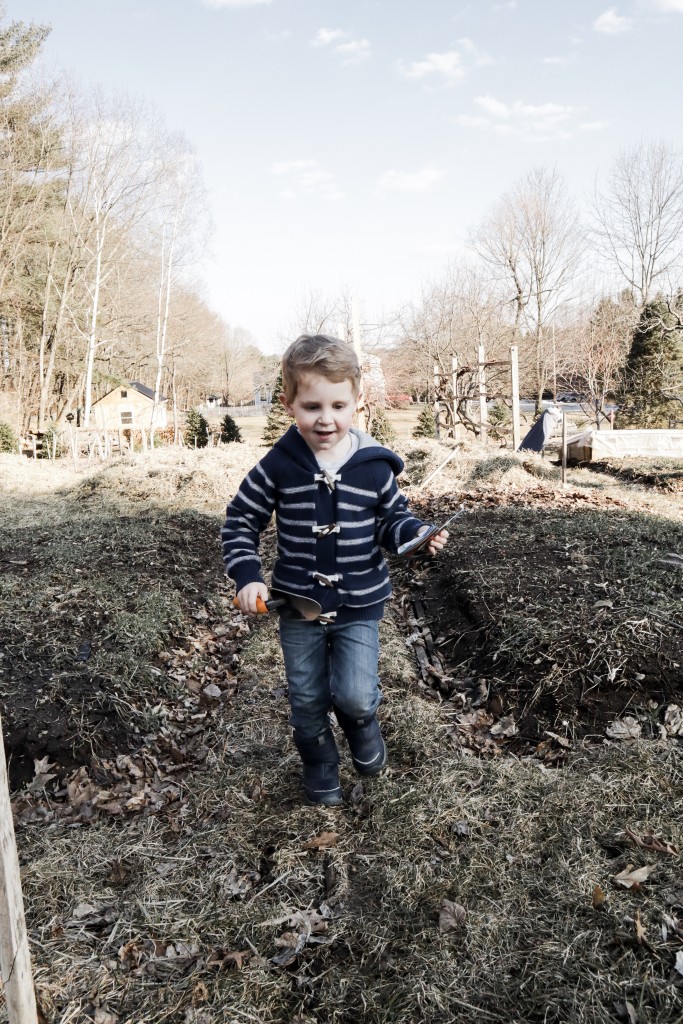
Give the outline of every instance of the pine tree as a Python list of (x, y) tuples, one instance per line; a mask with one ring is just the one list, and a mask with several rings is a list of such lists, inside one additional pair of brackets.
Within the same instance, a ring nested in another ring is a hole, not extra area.
[(417, 423), (412, 432), (412, 437), (416, 439), (423, 438), (436, 438), (436, 430), (434, 418), (431, 408), (427, 405), (424, 405), (419, 415)]
[(659, 297), (644, 306), (634, 332), (618, 400), (620, 406), (619, 424), (623, 426), (646, 428), (666, 428), (681, 415), (681, 405), (673, 396), (683, 391), (683, 331), (680, 320), (667, 301)]
[(187, 447), (203, 448), (208, 445), (208, 422), (197, 409), (191, 409), (187, 415), (184, 436), (185, 443)]
[(9, 424), (0, 421), (0, 453), (16, 453), (18, 450), (18, 444), (14, 432)]
[(262, 437), (264, 444), (272, 446), (284, 434), (291, 424), (291, 418), (282, 405), (279, 398), (283, 390), (282, 370), (280, 368), (273, 390), (273, 398)]
[(236, 442), (241, 443), (243, 440), (240, 430), (234, 419), (227, 413), (221, 423), (221, 429), (220, 440), (224, 443), (232, 443)]
[(374, 410), (371, 421), (369, 425), (369, 432), (374, 439), (379, 443), (390, 448), (396, 445), (398, 439), (395, 431), (384, 409), (378, 407)]

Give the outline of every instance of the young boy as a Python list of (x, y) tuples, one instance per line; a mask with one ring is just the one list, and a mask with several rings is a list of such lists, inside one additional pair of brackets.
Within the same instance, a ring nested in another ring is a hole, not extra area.
[[(388, 758), (375, 713), (381, 700), (377, 670), (379, 650), (378, 626), (392, 589), (380, 545), (392, 552), (430, 527), (411, 514), (394, 478), (404, 467), (397, 455), (351, 425), (360, 395), (361, 371), (352, 347), (327, 335), (301, 335), (287, 350), (283, 359), (283, 405), (295, 422), (243, 481), (229, 507), (221, 538), (227, 573), (236, 583), (239, 608), (252, 615), (268, 597), (258, 553), (260, 535), (276, 512), (278, 556), (272, 572), (272, 591), (313, 599), (322, 607), (322, 617), (311, 622), (287, 611), (280, 615), (280, 638), (285, 664), (294, 741), (303, 763), (303, 791), (308, 802), (333, 806), (343, 801), (338, 772), (339, 756), (329, 717), (331, 708), (347, 739), (357, 773), (370, 777), (381, 772)], [(427, 549), (434, 555), (445, 545), (448, 534), (444, 529), (431, 540)]]

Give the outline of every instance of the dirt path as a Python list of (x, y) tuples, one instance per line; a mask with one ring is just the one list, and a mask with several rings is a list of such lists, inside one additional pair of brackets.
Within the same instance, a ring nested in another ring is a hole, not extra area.
[[(39, 998), (47, 1021), (96, 1021), (100, 1024), (210, 1024), (218, 1020), (328, 1024), (482, 1021), (596, 1024), (637, 1019), (680, 1024), (683, 945), (683, 782), (680, 733), (668, 710), (683, 703), (680, 664), (681, 571), (660, 559), (681, 547), (681, 518), (641, 487), (628, 492), (586, 487), (565, 494), (533, 478), (522, 487), (488, 475), (488, 487), (444, 480), (443, 492), (422, 497), (425, 516), (437, 518), (463, 501), (469, 510), (442, 559), (409, 568), (395, 565), (396, 601), (382, 631), (383, 724), (392, 758), (387, 774), (370, 783), (358, 781), (344, 753), (341, 776), (348, 801), (340, 811), (303, 807), (287, 721), (285, 682), (273, 623), (242, 619), (218, 568), (217, 497), (241, 472), (241, 465), (197, 456), (191, 462), (128, 466), (61, 491), (13, 497), (0, 550), (3, 658), (0, 705), (10, 729), (18, 838)], [(412, 600), (419, 593), (444, 670), (424, 683), (418, 673)], [(609, 737), (611, 723), (632, 720), (640, 739)]]

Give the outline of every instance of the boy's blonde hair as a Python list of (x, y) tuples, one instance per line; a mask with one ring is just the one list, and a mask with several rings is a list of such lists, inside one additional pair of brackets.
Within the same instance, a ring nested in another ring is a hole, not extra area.
[(361, 370), (353, 347), (337, 337), (320, 334), (313, 335), (303, 334), (290, 345), (283, 356), (282, 366), (283, 389), (286, 400), (291, 403), (295, 398), (300, 380), (307, 373), (316, 373), (334, 383), (349, 380), (352, 385), (354, 396), (358, 396), (361, 384)]

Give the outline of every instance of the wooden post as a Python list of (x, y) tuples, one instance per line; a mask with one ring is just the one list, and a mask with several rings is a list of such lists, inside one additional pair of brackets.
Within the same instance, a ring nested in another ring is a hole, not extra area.
[(480, 429), (480, 439), (484, 445), (487, 443), (488, 424), (488, 415), (486, 395), (486, 372), (485, 353), (484, 346), (478, 346), (478, 371), (479, 393)]
[(565, 489), (567, 486), (567, 416), (566, 412), (562, 412), (562, 470), (561, 474), (562, 478), (562, 485)]
[(9, 792), (1, 721), (0, 723), (0, 967), (8, 1016), (10, 1024), (37, 1024), (37, 1014), (24, 912), (19, 869)]
[(510, 350), (511, 381), (512, 419), (512, 430), (513, 434), (512, 441), (513, 451), (517, 450), (521, 442), (520, 417), (519, 392), (519, 378), (518, 349), (518, 345), (511, 345)]
[[(362, 369), (362, 362), (361, 339), (359, 308), (357, 298), (352, 297), (352, 323), (353, 345), (358, 362)], [(362, 407), (358, 409), (358, 425), (360, 430), (365, 431), (367, 428), (365, 409)], [(361, 389), (362, 387), (362, 376), (361, 378)]]
[(52, 461), (54, 462), (56, 458), (57, 437), (55, 429), (53, 429), (51, 437), (52, 451)]
[(433, 378), (434, 400), (433, 404), (435, 425), (435, 435), (438, 441), (441, 435), (440, 410), (440, 404), (438, 396), (440, 388), (440, 369), (436, 361), (433, 365)]
[(73, 462), (74, 464), (74, 469), (77, 470), (78, 466), (76, 450), (76, 441), (74, 437), (74, 433), (73, 428), (71, 422), (69, 422), (69, 428), (70, 442)]
[(460, 420), (458, 410), (458, 379), (457, 375), (458, 363), (457, 355), (452, 355), (452, 362), (451, 378), (452, 402), (453, 437), (455, 442), (459, 439), (460, 427)]
[(120, 427), (118, 429), (118, 438), (119, 456), (122, 456), (123, 452), (123, 442), (122, 431)]

